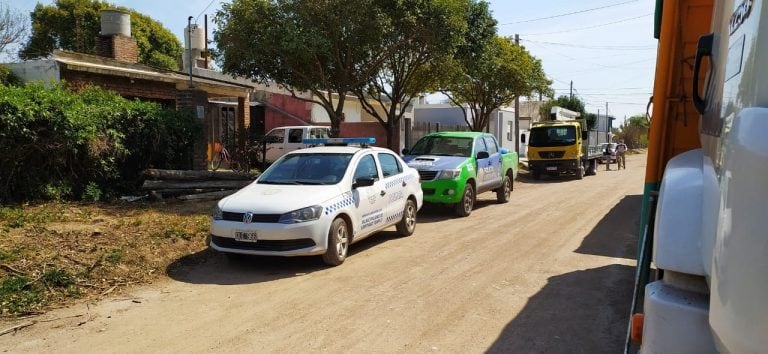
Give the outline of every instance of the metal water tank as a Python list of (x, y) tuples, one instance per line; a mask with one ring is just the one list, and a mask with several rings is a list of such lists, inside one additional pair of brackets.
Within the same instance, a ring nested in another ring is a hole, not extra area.
[(130, 15), (128, 12), (117, 10), (104, 10), (100, 12), (101, 28), (101, 35), (105, 36), (116, 35), (122, 35), (130, 37), (131, 33)]
[[(205, 36), (204, 29), (196, 24), (191, 24), (185, 32), (185, 45), (190, 42), (190, 48), (194, 50), (205, 50)], [(191, 36), (191, 42), (188, 40)]]

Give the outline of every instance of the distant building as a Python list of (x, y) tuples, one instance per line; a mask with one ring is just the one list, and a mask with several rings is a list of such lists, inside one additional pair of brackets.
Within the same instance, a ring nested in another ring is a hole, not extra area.
[[(430, 104), (423, 101), (414, 107), (414, 122), (420, 127), (411, 135), (419, 137), (431, 131), (460, 130), (469, 130), (462, 111), (466, 111), (467, 119), (471, 121), (472, 117), (471, 110), (467, 107), (460, 107), (450, 104)], [(514, 151), (515, 114), (514, 107), (506, 106), (492, 112), (487, 131), (494, 135), (502, 147)], [(538, 121), (540, 117), (539, 110), (543, 103), (539, 101), (521, 101), (520, 106), (519, 126), (520, 140), (520, 156), (524, 158), (527, 145), (527, 136), (532, 122)], [(428, 131), (423, 133), (425, 123)], [(409, 143), (414, 144), (416, 139)]]

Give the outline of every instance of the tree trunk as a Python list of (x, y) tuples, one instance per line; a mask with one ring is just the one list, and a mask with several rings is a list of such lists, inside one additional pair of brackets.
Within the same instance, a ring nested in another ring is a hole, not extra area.
[(331, 125), (330, 134), (329, 132), (330, 137), (335, 138), (340, 137), (340, 125), (341, 121), (342, 120), (338, 119), (331, 118)]
[(397, 148), (393, 145), (395, 145), (394, 137), (396, 125), (390, 120), (389, 119), (386, 125), (386, 136), (387, 140), (386, 145), (390, 150), (397, 151)]

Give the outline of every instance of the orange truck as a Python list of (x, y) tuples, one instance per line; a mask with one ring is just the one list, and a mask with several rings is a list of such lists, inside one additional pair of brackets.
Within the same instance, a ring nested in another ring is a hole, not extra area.
[(762, 0), (657, 0), (655, 31), (658, 47), (643, 203), (639, 233), (638, 262), (633, 302), (625, 352), (662, 353), (755, 353), (768, 351), (768, 182), (768, 70), (760, 70), (768, 65), (768, 8)]

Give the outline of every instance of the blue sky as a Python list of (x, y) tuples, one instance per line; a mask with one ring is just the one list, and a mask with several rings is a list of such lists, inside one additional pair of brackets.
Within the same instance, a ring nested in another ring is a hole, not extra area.
[[(587, 103), (587, 111), (604, 114), (608, 103), (608, 112), (621, 120), (625, 117), (643, 113), (652, 91), (657, 42), (653, 37), (653, 22), (654, 0), (586, 0), (582, 1), (560, 0), (522, 1), (489, 0), (494, 17), (499, 21), (499, 33), (504, 36), (520, 35), (521, 44), (525, 46), (531, 54), (542, 60), (546, 74), (553, 80), (553, 87), (557, 95), (568, 94), (571, 80), (573, 81), (574, 93)], [(203, 14), (208, 13), (210, 19), (221, 4), (221, 0), (160, 1), (154, 0), (112, 0), (114, 4), (131, 8), (148, 15), (161, 22), (183, 41), (183, 32), (188, 16), (194, 16), (200, 25), (203, 21)], [(0, 0), (5, 5), (24, 13), (32, 12), (36, 3), (51, 4), (53, 0)]]

